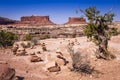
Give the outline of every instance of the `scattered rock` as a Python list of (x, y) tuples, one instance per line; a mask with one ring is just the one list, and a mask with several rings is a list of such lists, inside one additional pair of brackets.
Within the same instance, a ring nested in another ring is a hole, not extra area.
[(35, 55), (35, 52), (31, 53), (29, 54), (31, 55)]
[(62, 60), (63, 61), (57, 60), (57, 63), (65, 66), (66, 65), (70, 62), (66, 60), (63, 56), (59, 55), (57, 55), (57, 58)]
[(44, 61), (40, 58), (42, 57), (39, 57), (35, 55), (36, 56), (32, 56), (30, 60), (31, 62), (35, 62)]
[(14, 80), (15, 76), (15, 70), (11, 68), (8, 68), (10, 67), (6, 64), (0, 64), (0, 80)]
[(37, 54), (41, 54), (41, 52), (39, 51), (37, 51)]
[(59, 65), (55, 62), (55, 66), (52, 66), (48, 68), (48, 71), (51, 72), (57, 72), (61, 71), (61, 69)]
[(43, 51), (47, 51), (46, 47), (44, 45), (42, 48)]
[(18, 49), (16, 53), (16, 56), (24, 56), (26, 52), (25, 49), (26, 48), (22, 48), (22, 47)]
[(12, 50), (14, 55), (15, 55), (18, 49), (19, 48), (17, 44), (13, 45), (13, 46)]
[(42, 49), (43, 51), (47, 51), (45, 43), (42, 44)]
[(63, 59), (57, 58), (56, 57), (55, 62), (56, 62), (60, 65), (58, 66), (64, 66), (65, 63)]
[(33, 45), (29, 48), (32, 49), (34, 48), (34, 45)]

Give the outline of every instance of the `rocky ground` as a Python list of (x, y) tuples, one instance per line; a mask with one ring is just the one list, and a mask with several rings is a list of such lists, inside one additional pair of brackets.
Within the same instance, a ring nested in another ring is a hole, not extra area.
[[(72, 38), (65, 38), (51, 39), (41, 40), (40, 43), (45, 43), (47, 51), (43, 51), (42, 48), (42, 46), (40, 44), (35, 46), (32, 48), (27, 48), (25, 49), (27, 53), (23, 56), (17, 56), (12, 54), (14, 53), (10, 50), (12, 49), (1, 49), (0, 52), (0, 61), (4, 61), (7, 62), (7, 66), (8, 65), (12, 68), (14, 68), (16, 72), (16, 76), (20, 76), (22, 80), (107, 80), (105, 79), (112, 80), (120, 80), (120, 42), (120, 35), (113, 37), (112, 38), (109, 42), (109, 49), (112, 53), (116, 55), (116, 59), (112, 60), (108, 60), (96, 59), (94, 55), (96, 48), (96, 46), (91, 42), (89, 40), (88, 42), (86, 37)], [(70, 42), (74, 42), (75, 46), (74, 47), (75, 51), (78, 50), (82, 53), (80, 54), (87, 54), (88, 56), (88, 60), (89, 60), (91, 65), (96, 71), (94, 72), (90, 75), (88, 75), (81, 73), (74, 72), (70, 70), (70, 69), (72, 62), (69, 52), (67, 50), (67, 46), (69, 43)], [(61, 69), (60, 71), (56, 72), (49, 72), (47, 69), (48, 66), (50, 66), (54, 65), (54, 62), (57, 62)], [(30, 61), (31, 57), (31, 55), (36, 55), (40, 57), (43, 61), (36, 62), (32, 62)], [(60, 53), (55, 53), (57, 52), (61, 52), (63, 57), (70, 62), (66, 65), (65, 66), (63, 60), (59, 59), (56, 56)]]

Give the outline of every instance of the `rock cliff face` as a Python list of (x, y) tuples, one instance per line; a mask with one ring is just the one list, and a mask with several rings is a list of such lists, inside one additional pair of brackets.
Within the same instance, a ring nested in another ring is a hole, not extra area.
[(22, 18), (21, 16), (21, 21), (19, 22), (17, 22), (17, 24), (30, 25), (36, 26), (49, 25), (55, 25), (51, 20), (50, 22), (49, 16), (23, 16)]
[[(9, 18), (0, 17), (0, 25), (7, 25), (11, 24), (17, 26), (45, 26), (52, 25), (56, 25), (56, 24), (52, 22), (49, 18), (49, 16), (37, 16), (31, 15), (33, 16), (25, 16), (21, 17), (21, 20), (19, 21), (8, 19)], [(77, 17), (69, 17), (69, 19), (67, 23), (65, 23), (66, 25), (69, 24), (67, 25), (71, 24), (69, 25), (74, 24), (85, 24), (86, 22), (87, 21), (83, 18)]]
[(77, 17), (69, 17), (69, 19), (67, 23), (64, 24), (85, 24), (86, 22), (87, 21), (83, 18)]

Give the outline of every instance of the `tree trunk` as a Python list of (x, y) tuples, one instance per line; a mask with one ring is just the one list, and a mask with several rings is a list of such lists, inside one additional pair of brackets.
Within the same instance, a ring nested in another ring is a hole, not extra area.
[(101, 40), (99, 44), (99, 47), (97, 53), (97, 58), (110, 59), (116, 58), (115, 57), (115, 56), (109, 52), (107, 48), (108, 46), (108, 41), (107, 37), (103, 36), (101, 36), (100, 39)]

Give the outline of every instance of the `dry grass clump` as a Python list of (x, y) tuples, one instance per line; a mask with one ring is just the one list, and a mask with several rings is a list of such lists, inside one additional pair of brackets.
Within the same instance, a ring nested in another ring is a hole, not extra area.
[(69, 45), (67, 48), (67, 49), (71, 56), (72, 60), (72, 67), (74, 67), (70, 70), (77, 72), (88, 74), (92, 74), (92, 73), (94, 70), (94, 68), (90, 66), (90, 62), (88, 60), (88, 56), (86, 55), (82, 55), (79, 51), (75, 53), (74, 52), (73, 45)]

